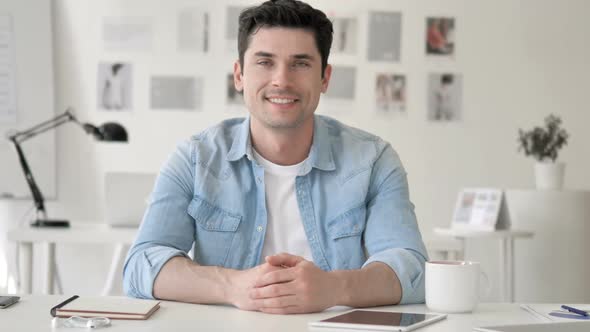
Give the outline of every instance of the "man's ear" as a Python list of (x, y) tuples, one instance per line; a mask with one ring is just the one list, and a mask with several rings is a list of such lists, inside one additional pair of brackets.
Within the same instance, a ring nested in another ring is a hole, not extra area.
[(239, 60), (236, 60), (234, 64), (233, 76), (234, 80), (234, 84), (235, 88), (238, 92), (242, 92), (243, 90), (242, 71)]
[(332, 66), (328, 64), (325, 69), (324, 72), (324, 74), (322, 80), (321, 92), (324, 93), (327, 91), (332, 72)]

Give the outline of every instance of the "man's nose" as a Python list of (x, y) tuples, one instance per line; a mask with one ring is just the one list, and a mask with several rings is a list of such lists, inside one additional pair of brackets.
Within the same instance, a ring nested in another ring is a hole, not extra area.
[(285, 87), (290, 85), (292, 78), (292, 73), (291, 69), (289, 65), (283, 64), (285, 65), (277, 65), (273, 73), (272, 82), (273, 86), (280, 87)]

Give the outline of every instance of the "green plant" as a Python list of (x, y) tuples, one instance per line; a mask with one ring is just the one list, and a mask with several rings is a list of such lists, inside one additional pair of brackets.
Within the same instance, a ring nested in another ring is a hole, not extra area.
[(540, 127), (536, 127), (529, 131), (524, 131), (520, 128), (518, 140), (519, 144), (519, 151), (523, 150), (526, 156), (532, 156), (539, 161), (550, 159), (554, 162), (557, 158), (558, 152), (567, 142), (569, 135), (565, 129), (560, 128), (562, 121), (560, 118), (551, 114), (545, 118), (545, 128)]

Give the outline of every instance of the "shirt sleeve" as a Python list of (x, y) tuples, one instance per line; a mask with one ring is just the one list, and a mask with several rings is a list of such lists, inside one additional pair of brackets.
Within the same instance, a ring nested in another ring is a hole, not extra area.
[(123, 284), (125, 293), (132, 297), (152, 299), (154, 282), (163, 265), (171, 258), (177, 256), (188, 257), (188, 253), (194, 241), (195, 227), (193, 220), (187, 212), (188, 206), (192, 198), (194, 172), (191, 160), (191, 141), (180, 143), (162, 168), (158, 176), (139, 230), (137, 237), (127, 255), (123, 270)]
[(364, 242), (369, 258), (362, 267), (374, 262), (381, 262), (387, 265), (395, 272), (401, 283), (402, 293), (401, 304), (424, 302), (424, 272), (427, 255), (417, 223), (413, 205), (410, 200), (407, 176), (399, 158), (390, 145), (386, 143), (374, 165), (367, 205), (367, 220), (364, 235)]

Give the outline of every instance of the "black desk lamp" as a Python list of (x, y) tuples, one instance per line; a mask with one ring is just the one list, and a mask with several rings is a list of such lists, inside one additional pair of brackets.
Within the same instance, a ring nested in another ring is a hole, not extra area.
[(91, 134), (97, 141), (104, 141), (127, 142), (128, 138), (125, 128), (119, 124), (111, 122), (107, 122), (99, 127), (86, 123), (82, 123), (75, 118), (69, 107), (65, 112), (49, 120), (45, 121), (26, 130), (10, 134), (7, 138), (13, 142), (17, 152), (21, 166), (34, 200), (37, 213), (37, 219), (30, 225), (37, 227), (69, 227), (69, 221), (65, 220), (48, 220), (44, 204), (44, 198), (35, 181), (20, 145), (23, 142), (39, 134), (69, 122), (73, 122), (81, 126), (87, 134)]

